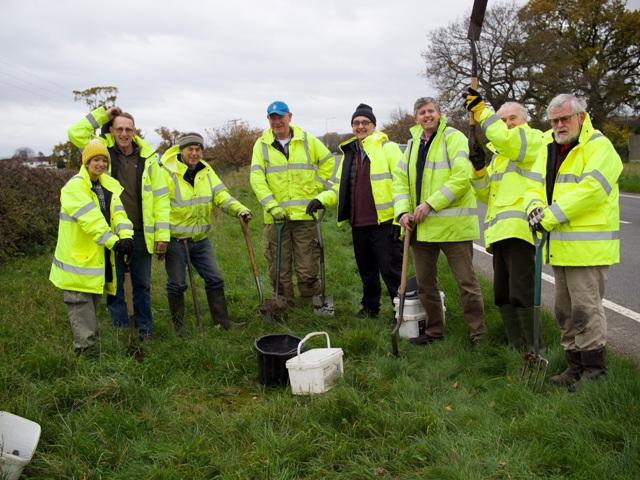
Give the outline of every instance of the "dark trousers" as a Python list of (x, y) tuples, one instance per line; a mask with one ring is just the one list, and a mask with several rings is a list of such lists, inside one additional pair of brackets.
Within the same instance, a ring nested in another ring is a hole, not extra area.
[(402, 242), (397, 238), (396, 231), (399, 227), (394, 227), (390, 222), (385, 224), (359, 227), (352, 227), (352, 235), (355, 257), (363, 287), (362, 305), (365, 310), (372, 312), (378, 312), (380, 308), (381, 286), (379, 277), (381, 274), (391, 300), (396, 296), (400, 282), (402, 263)]
[(515, 238), (511, 238), (492, 243), (493, 255), (494, 283), (494, 299), (495, 305), (500, 306), (509, 304), (515, 307), (531, 307), (533, 303), (535, 252), (534, 246), (523, 240)]

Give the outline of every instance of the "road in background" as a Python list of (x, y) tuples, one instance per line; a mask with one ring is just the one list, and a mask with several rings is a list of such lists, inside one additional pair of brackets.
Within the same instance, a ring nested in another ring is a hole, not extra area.
[[(620, 193), (621, 227), (621, 262), (610, 267), (604, 305), (608, 323), (607, 337), (610, 349), (640, 364), (640, 195)], [(492, 256), (486, 252), (482, 240), (475, 243), (474, 264), (479, 274), (492, 281), (493, 277)], [(553, 312), (554, 293), (553, 274), (550, 266), (545, 266), (543, 275), (542, 300), (544, 308)], [(486, 207), (483, 203), (478, 202), (481, 231)], [(490, 304), (494, 299), (488, 299)]]

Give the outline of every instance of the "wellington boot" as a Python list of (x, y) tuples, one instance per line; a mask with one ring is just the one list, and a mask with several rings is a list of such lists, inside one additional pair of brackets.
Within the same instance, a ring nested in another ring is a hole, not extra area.
[(580, 351), (583, 370), (582, 379), (585, 380), (592, 380), (607, 374), (605, 348), (601, 347), (600, 349), (585, 351)]
[(228, 330), (233, 326), (229, 319), (226, 299), (223, 289), (218, 289), (214, 290), (206, 291), (209, 308), (213, 321), (218, 322), (223, 328)]
[(522, 337), (522, 333), (516, 309), (513, 305), (509, 304), (499, 305), (499, 310), (504, 325), (508, 346), (514, 349), (522, 349), (524, 341)]
[(572, 387), (581, 378), (583, 371), (581, 356), (581, 352), (576, 350), (566, 350), (565, 355), (569, 367), (562, 372), (549, 378), (549, 382), (553, 385), (564, 387)]
[(184, 308), (184, 294), (178, 295), (168, 295), (168, 300), (171, 316), (174, 326), (176, 336), (181, 337), (183, 334)]
[[(534, 325), (533, 316), (534, 314), (533, 307), (517, 307), (516, 312), (522, 336), (523, 348), (527, 351), (534, 351)], [(541, 324), (540, 326), (538, 341), (538, 351), (544, 351), (544, 344)]]

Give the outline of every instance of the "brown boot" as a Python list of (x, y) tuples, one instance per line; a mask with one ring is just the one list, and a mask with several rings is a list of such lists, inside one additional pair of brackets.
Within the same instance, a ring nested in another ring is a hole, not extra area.
[(178, 295), (168, 295), (168, 301), (171, 315), (174, 326), (176, 336), (181, 337), (183, 334), (184, 306), (184, 294)]
[(582, 379), (591, 380), (607, 374), (605, 348), (602, 347), (600, 349), (585, 351), (580, 351), (583, 370)]
[(568, 365), (568, 368), (562, 372), (549, 378), (549, 382), (553, 385), (564, 387), (571, 387), (581, 378), (583, 371), (581, 356), (581, 352), (576, 350), (566, 350), (565, 354)]
[(218, 322), (223, 328), (229, 330), (232, 326), (231, 322), (229, 319), (226, 299), (223, 288), (214, 290), (206, 291), (209, 308), (213, 321)]

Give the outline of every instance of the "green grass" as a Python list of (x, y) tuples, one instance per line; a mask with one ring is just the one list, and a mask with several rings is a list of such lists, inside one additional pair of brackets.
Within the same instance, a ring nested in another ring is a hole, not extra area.
[(625, 163), (623, 166), (623, 171), (620, 177), (619, 182), (620, 190), (622, 191), (634, 193), (640, 193), (640, 163), (636, 162), (634, 163)]
[[(0, 309), (0, 409), (35, 420), (43, 427), (40, 443), (22, 478), (47, 479), (378, 479), (632, 479), (640, 477), (640, 381), (636, 367), (612, 356), (608, 379), (585, 385), (576, 393), (550, 388), (535, 394), (519, 383), (521, 356), (503, 347), (504, 337), (488, 282), (483, 283), (489, 330), (487, 343), (476, 349), (470, 348), (453, 281), (445, 266), (440, 282), (447, 293), (447, 339), (425, 349), (401, 341), (401, 358), (391, 357), (388, 320), (392, 312), (387, 304), (380, 320), (357, 319), (353, 313), (359, 308), (360, 288), (351, 249), (349, 228), (338, 231), (330, 214), (323, 225), (328, 252), (328, 292), (334, 296), (338, 309), (335, 317), (317, 317), (303, 309), (294, 309), (286, 323), (267, 325), (256, 314), (257, 297), (238, 222), (217, 214), (213, 243), (225, 276), (232, 316), (247, 323), (246, 327), (227, 332), (213, 326), (207, 314), (205, 337), (196, 336), (192, 323), (184, 340), (173, 337), (164, 291), (165, 274), (159, 261), (154, 263), (152, 296), (157, 340), (145, 346), (146, 358), (141, 364), (126, 355), (126, 331), (110, 328), (106, 311), (101, 309), (100, 357), (94, 359), (76, 358), (72, 352), (71, 337), (61, 293), (48, 282), (49, 257), (20, 259), (2, 267)], [(254, 340), (262, 335), (281, 332), (302, 336), (314, 330), (326, 330), (345, 355), (345, 376), (333, 390), (315, 397), (293, 397), (288, 389), (266, 388), (258, 384)], [(544, 318), (551, 372), (564, 365), (552, 318)], [(264, 272), (260, 218), (250, 224), (260, 266)], [(234, 193), (260, 215), (249, 186), (233, 186)], [(200, 282), (200, 304), (206, 304)]]

